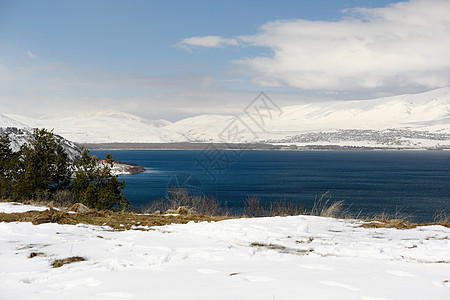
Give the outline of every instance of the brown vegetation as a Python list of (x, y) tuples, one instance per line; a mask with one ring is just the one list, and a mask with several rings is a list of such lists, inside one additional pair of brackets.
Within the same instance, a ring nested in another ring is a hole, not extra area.
[(438, 225), (446, 227), (450, 227), (450, 214), (445, 212), (440, 212), (436, 214), (435, 221), (431, 223), (416, 223), (410, 221), (411, 217), (407, 215), (397, 212), (393, 215), (385, 213), (368, 218), (364, 219), (365, 223), (361, 225), (361, 227), (368, 228), (386, 228), (407, 229), (411, 229), (420, 226), (434, 225)]
[(295, 201), (284, 200), (280, 200), (266, 203), (262, 203), (259, 197), (253, 196), (249, 196), (244, 201), (244, 215), (248, 217), (265, 217), (284, 216), (288, 216), (301, 215), (306, 213), (305, 208), (303, 204)]
[(102, 226), (108, 226), (114, 229), (119, 230), (134, 229), (145, 230), (150, 226), (160, 226), (175, 223), (183, 224), (192, 221), (196, 222), (205, 221), (217, 221), (227, 219), (227, 217), (214, 217), (202, 215), (171, 215), (167, 216), (163, 215), (146, 215), (129, 212), (101, 211), (93, 211), (86, 213), (73, 213), (63, 210), (56, 210), (51, 208), (43, 212), (33, 211), (22, 213), (0, 213), (0, 222), (31, 222), (35, 225), (46, 223), (53, 223), (74, 225), (79, 224), (86, 224)]
[[(221, 207), (216, 199), (202, 195), (190, 195), (186, 189), (178, 188), (169, 189), (168, 195), (161, 200), (150, 203), (146, 208), (142, 209), (147, 214), (140, 214), (133, 212), (102, 211), (94, 210), (86, 211), (80, 209), (79, 204), (75, 204), (70, 210), (65, 207), (72, 201), (64, 201), (71, 196), (61, 194), (61, 201), (50, 203), (60, 207), (59, 211), (52, 208), (42, 212), (11, 213), (13, 214), (0, 213), (0, 222), (13, 222), (22, 221), (37, 224), (45, 223), (74, 224), (81, 223), (95, 225), (106, 225), (118, 230), (133, 229), (145, 230), (145, 226), (157, 226), (175, 223), (181, 223), (205, 221), (219, 221), (239, 216)], [(365, 218), (358, 216), (351, 215), (348, 208), (344, 206), (344, 201), (331, 202), (331, 195), (327, 192), (315, 201), (312, 210), (306, 210), (302, 204), (297, 202), (284, 200), (266, 203), (262, 203), (257, 196), (248, 197), (244, 202), (243, 217), (265, 217), (299, 215), (310, 215), (326, 217), (359, 219), (363, 221), (361, 227), (368, 228), (386, 228), (409, 229), (419, 226), (432, 225), (438, 225), (450, 227), (450, 214), (446, 212), (439, 212), (432, 223), (422, 224), (411, 222), (411, 217), (398, 212), (393, 215), (385, 213)], [(28, 200), (27, 204), (49, 205), (47, 201), (37, 202)]]

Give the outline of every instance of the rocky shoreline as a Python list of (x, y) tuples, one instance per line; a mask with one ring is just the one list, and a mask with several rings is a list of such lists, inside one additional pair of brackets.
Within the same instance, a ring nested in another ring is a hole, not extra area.
[(111, 170), (113, 175), (119, 176), (122, 175), (132, 175), (142, 173), (146, 171), (146, 169), (142, 166), (120, 162), (114, 162), (113, 166)]

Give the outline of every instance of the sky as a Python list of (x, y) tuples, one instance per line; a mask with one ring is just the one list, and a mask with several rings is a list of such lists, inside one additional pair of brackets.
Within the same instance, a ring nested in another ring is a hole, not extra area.
[(385, 0), (249, 1), (173, 1), (82, 0), (72, 1), (0, 0), (0, 113), (40, 117), (91, 116), (121, 112), (147, 119), (166, 119), (172, 121), (201, 114), (238, 115), (263, 90), (279, 107), (316, 101), (362, 99), (425, 91), (450, 85), (450, 0), (389, 1)]

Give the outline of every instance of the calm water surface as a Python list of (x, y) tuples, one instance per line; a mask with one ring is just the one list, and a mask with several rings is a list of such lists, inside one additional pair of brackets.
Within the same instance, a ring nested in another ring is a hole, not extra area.
[(176, 183), (187, 186), (193, 191), (199, 191), (215, 197), (229, 208), (239, 210), (246, 196), (255, 195), (266, 201), (284, 199), (302, 202), (308, 208), (312, 207), (315, 199), (329, 190), (333, 200), (344, 200), (354, 213), (362, 211), (363, 215), (400, 212), (413, 215), (416, 221), (432, 221), (436, 212), (442, 210), (450, 211), (450, 152), (442, 151), (244, 151), (238, 155), (232, 151), (162, 150), (115, 150), (90, 152), (104, 158), (108, 152), (113, 153), (117, 160), (139, 164), (146, 168), (147, 172), (135, 175), (120, 176), (128, 183), (124, 193), (136, 208), (164, 196), (167, 192), (168, 185)]

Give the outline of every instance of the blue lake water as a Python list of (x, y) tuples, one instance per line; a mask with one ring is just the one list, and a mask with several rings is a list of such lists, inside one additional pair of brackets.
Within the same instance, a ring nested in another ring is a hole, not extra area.
[(139, 208), (149, 202), (163, 197), (167, 192), (169, 185), (183, 185), (192, 191), (199, 191), (215, 197), (229, 208), (239, 210), (245, 198), (250, 195), (257, 195), (264, 201), (272, 201), (283, 199), (303, 202), (306, 208), (311, 208), (315, 199), (327, 191), (331, 192), (332, 200), (344, 200), (353, 213), (361, 211), (363, 215), (400, 212), (414, 216), (415, 221), (432, 221), (436, 212), (443, 210), (450, 212), (450, 152), (442, 151), (249, 151), (238, 152), (228, 151), (172, 150), (119, 150), (109, 151), (97, 150), (90, 152), (103, 158), (110, 151), (120, 161), (135, 163), (148, 169), (144, 174), (121, 176), (126, 182), (125, 194), (135, 208)]

